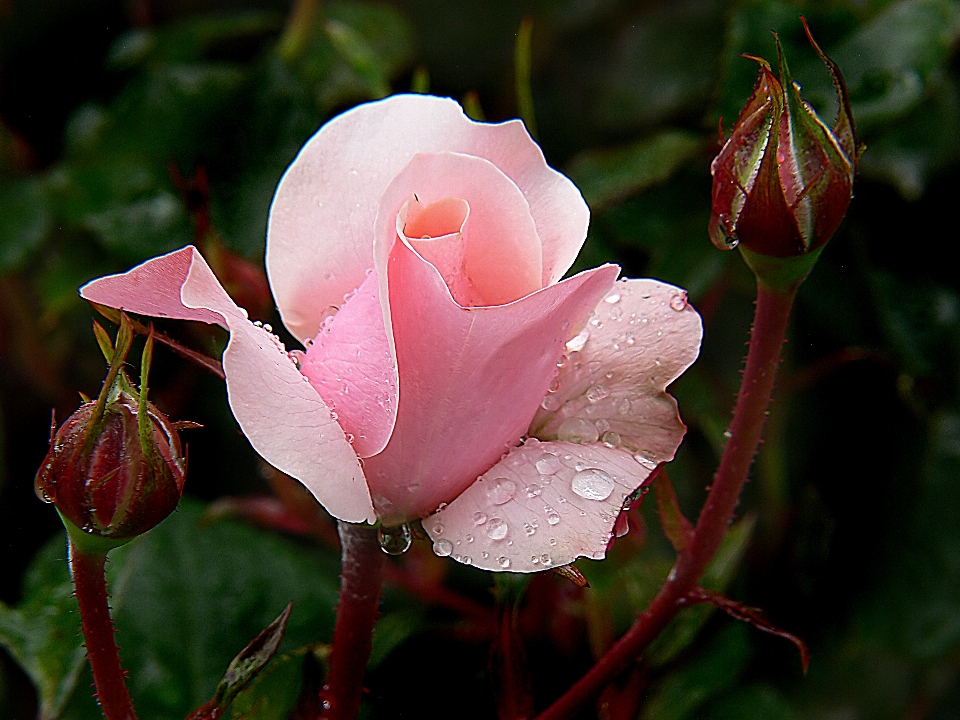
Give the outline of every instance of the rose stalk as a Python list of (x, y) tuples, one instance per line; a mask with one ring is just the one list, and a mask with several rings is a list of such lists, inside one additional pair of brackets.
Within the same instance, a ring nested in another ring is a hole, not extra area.
[(140, 390), (136, 389), (122, 370), (134, 333), (127, 318), (123, 315), (115, 349), (100, 326), (94, 326), (101, 346), (111, 365), (97, 401), (85, 403), (63, 424), (52, 439), (50, 449), (35, 479), (36, 492), (41, 499), (54, 503), (67, 531), (70, 567), (80, 611), (83, 633), (100, 705), (107, 720), (135, 720), (135, 712), (127, 689), (114, 634), (104, 570), (108, 551), (126, 543), (155, 526), (177, 507), (184, 483), (185, 464), (175, 426), (147, 400), (147, 380), (153, 345), (152, 333), (146, 341), (142, 357)]
[(583, 678), (540, 716), (537, 720), (567, 719), (635, 661), (684, 606), (696, 601), (699, 580), (725, 536), (760, 442), (791, 311), (797, 291), (849, 207), (859, 153), (847, 92), (838, 67), (820, 50), (803, 19), (807, 38), (829, 69), (838, 93), (839, 113), (831, 129), (802, 98), (790, 75), (778, 39), (779, 79), (765, 60), (754, 58), (760, 65), (760, 77), (729, 138), (712, 164), (713, 206), (709, 232), (715, 244), (724, 250), (738, 247), (757, 279), (756, 310), (742, 382), (721, 461), (696, 524), (664, 586), (632, 627)]

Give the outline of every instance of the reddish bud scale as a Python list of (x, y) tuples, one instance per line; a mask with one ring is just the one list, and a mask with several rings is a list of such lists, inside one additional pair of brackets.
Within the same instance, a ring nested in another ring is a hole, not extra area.
[(106, 404), (99, 427), (94, 423), (97, 402), (87, 402), (71, 415), (56, 433), (50, 449), (37, 475), (35, 483), (37, 494), (46, 501), (55, 503), (61, 515), (86, 533), (118, 541), (128, 540), (152, 528), (173, 511), (179, 502), (185, 477), (185, 464), (178, 436), (169, 420), (151, 404), (146, 404), (152, 435), (141, 442), (137, 411), (139, 402), (127, 392), (120, 392), (116, 398)]
[(791, 258), (814, 252), (830, 238), (839, 225), (851, 201), (858, 151), (845, 87), (837, 66), (822, 53), (808, 32), (808, 38), (831, 72), (838, 92), (840, 112), (832, 130), (826, 126), (800, 95), (799, 86), (792, 81), (778, 41), (779, 79), (765, 60), (753, 58), (760, 66), (760, 74), (752, 95), (741, 112), (731, 136), (712, 163), (711, 172), (714, 178), (712, 214), (709, 229), (711, 239), (719, 248), (728, 249), (738, 245), (754, 253), (775, 258)]

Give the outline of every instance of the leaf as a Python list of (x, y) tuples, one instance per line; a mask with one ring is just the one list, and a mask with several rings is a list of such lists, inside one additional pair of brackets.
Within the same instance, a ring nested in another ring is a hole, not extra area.
[(647, 702), (641, 715), (641, 720), (693, 720), (699, 708), (709, 699), (736, 682), (739, 675), (745, 668), (752, 654), (747, 629), (741, 624), (728, 624), (695, 657), (664, 678)]
[(187, 720), (203, 720), (207, 718), (217, 720), (224, 714), (238, 694), (248, 686), (266, 666), (276, 653), (282, 640), (294, 601), (291, 601), (282, 613), (253, 640), (232, 660), (216, 689), (213, 699), (189, 716)]
[[(749, 515), (734, 523), (726, 534), (714, 558), (708, 566), (701, 579), (701, 586), (719, 593), (724, 592), (734, 578), (748, 546), (756, 523), (756, 516)], [(672, 660), (692, 644), (713, 612), (713, 608), (705, 606), (697, 606), (682, 610), (651, 646), (646, 656), (646, 660), (655, 667), (664, 665)]]
[(573, 160), (568, 168), (568, 173), (580, 189), (591, 209), (597, 211), (669, 179), (679, 168), (704, 150), (704, 142), (700, 136), (682, 130), (667, 130), (651, 137), (621, 148), (593, 150), (582, 153)]
[(752, 684), (745, 687), (736, 689), (711, 702), (706, 709), (704, 720), (729, 720), (733, 718), (740, 720), (795, 720), (799, 716), (792, 709), (786, 699), (774, 687), (763, 684)]
[(44, 186), (41, 181), (35, 178), (26, 178), (12, 182), (0, 182), (0, 273), (8, 272), (21, 266), (29, 256), (43, 241), (51, 229), (53, 217), (49, 199)]
[(210, 698), (235, 652), (272, 620), (277, 607), (294, 600), (296, 609), (287, 626), (285, 644), (298, 647), (330, 637), (338, 594), (339, 559), (332, 552), (323, 555), (306, 550), (292, 541), (227, 520), (200, 529), (201, 505), (184, 498), (179, 511), (141, 538), (111, 553), (108, 568), (122, 662), (129, 675), (129, 688), (139, 715), (154, 720), (179, 720)]
[(29, 676), (37, 691), (40, 720), (51, 720), (58, 717), (77, 686), (81, 671), (86, 663), (86, 653), (82, 645), (78, 607), (67, 567), (64, 536), (59, 535), (46, 545), (34, 559), (25, 579), (23, 600), (14, 608), (0, 603), (0, 643)]
[(677, 498), (666, 471), (660, 471), (654, 482), (655, 497), (658, 513), (664, 533), (676, 551), (680, 552), (685, 548), (693, 530), (693, 526), (680, 509)]
[(310, 672), (326, 660), (329, 650), (327, 646), (310, 645), (277, 657), (251, 684), (241, 691), (231, 706), (229, 718), (233, 720), (288, 720), (303, 688), (304, 672)]

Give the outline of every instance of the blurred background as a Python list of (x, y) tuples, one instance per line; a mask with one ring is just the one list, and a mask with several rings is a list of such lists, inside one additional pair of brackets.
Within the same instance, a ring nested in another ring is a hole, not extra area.
[[(650, 276), (684, 286), (705, 319), (702, 358), (673, 388), (690, 433), (668, 472), (686, 514), (696, 517), (723, 445), (753, 310), (754, 282), (737, 253), (716, 250), (706, 236), (719, 118), (729, 128), (752, 90), (758, 67), (741, 53), (775, 59), (775, 29), (806, 98), (831, 122), (837, 107), (829, 76), (803, 36), (800, 14), (845, 75), (865, 152), (851, 210), (799, 294), (771, 416), (737, 522), (709, 573), (708, 585), (764, 612), (772, 623), (805, 639), (813, 654), (806, 678), (793, 646), (705, 608), (685, 611), (644, 659), (582, 716), (650, 720), (955, 720), (960, 717), (960, 273), (947, 256), (960, 239), (956, 214), (960, 183), (960, 3), (955, 0), (670, 0), (496, 0), (292, 3), (282, 0), (0, 0), (0, 720), (99, 718), (79, 643), (58, 517), (33, 493), (33, 478), (47, 448), (52, 410), (60, 421), (97, 390), (106, 370), (90, 329), (95, 313), (76, 296), (79, 284), (194, 242), (251, 317), (279, 325), (262, 269), (267, 210), (278, 179), (303, 142), (329, 117), (359, 102), (413, 89), (455, 97), (475, 116), (494, 121), (517, 117), (531, 96), (537, 136), (549, 161), (577, 182), (593, 211), (590, 236), (574, 271), (610, 260), (631, 277)], [(163, 526), (112, 556), (111, 569), (120, 643), (141, 718), (179, 718), (208, 698), (231, 657), (294, 598), (296, 603), (282, 654), (234, 707), (232, 718), (289, 718), (317, 680), (323, 644), (330, 636), (340, 566), (329, 519), (265, 523), (264, 516), (211, 519), (211, 500), (221, 515), (256, 515), (224, 497), (270, 494), (307, 516), (313, 511), (291, 483), (262, 465), (234, 424), (220, 380), (164, 349), (156, 350), (150, 396), (170, 417), (203, 423), (185, 435), (190, 464), (185, 503)], [(579, 561), (591, 589), (547, 573), (527, 580), (482, 573), (433, 556), (424, 540), (391, 561), (364, 716), (496, 718), (504, 645), (494, 618), (514, 602), (536, 709), (543, 709), (591, 665), (653, 597), (673, 562), (651, 498), (629, 514), (632, 528), (603, 562)], [(191, 348), (219, 356), (225, 337), (202, 325), (162, 327)], [(516, 43), (523, 18), (532, 21), (529, 49)]]

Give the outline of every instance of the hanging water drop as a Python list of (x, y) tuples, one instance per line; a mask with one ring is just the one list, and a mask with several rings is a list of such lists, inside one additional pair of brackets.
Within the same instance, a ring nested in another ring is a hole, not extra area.
[(386, 554), (393, 555), (399, 555), (404, 553), (411, 547), (412, 541), (412, 532), (408, 524), (404, 524), (397, 527), (387, 528), (382, 526), (378, 531), (378, 540), (381, 548)]

